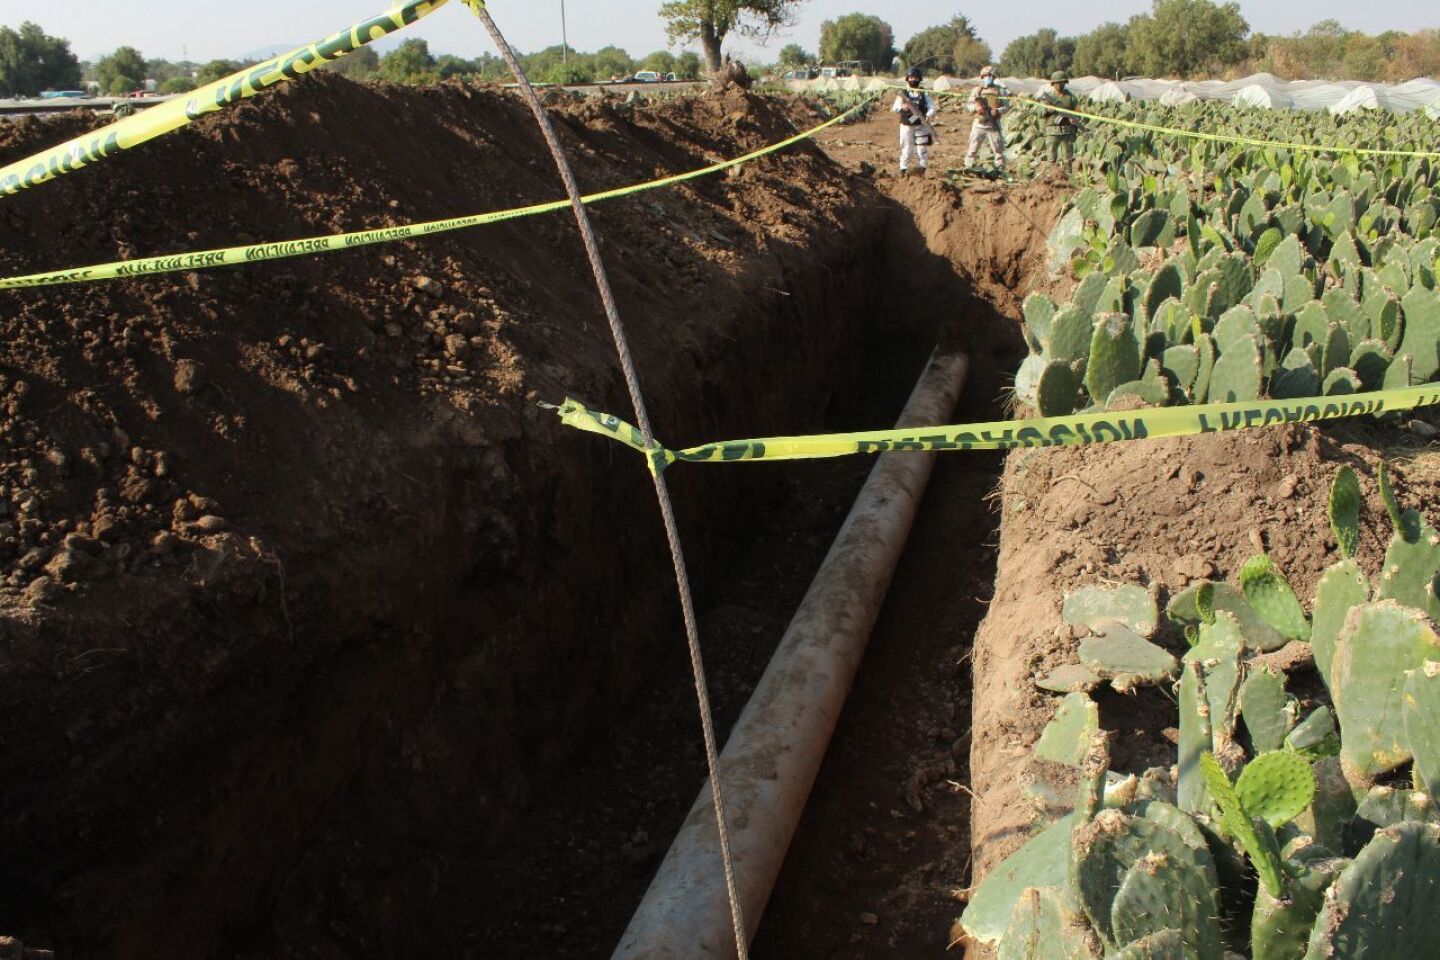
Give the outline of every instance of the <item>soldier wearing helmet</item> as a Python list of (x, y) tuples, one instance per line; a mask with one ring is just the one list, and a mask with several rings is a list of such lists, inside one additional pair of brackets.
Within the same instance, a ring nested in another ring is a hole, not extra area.
[(993, 155), (996, 167), (1003, 174), (1005, 170), (1005, 146), (1001, 119), (1009, 110), (1010, 91), (998, 82), (995, 67), (987, 65), (980, 72), (981, 85), (972, 92), (969, 101), (969, 108), (974, 116), (965, 163), (966, 168), (974, 168), (982, 143), (988, 145)]
[(1066, 88), (1070, 78), (1064, 71), (1057, 71), (1050, 76), (1051, 85), (1036, 98), (1037, 102), (1045, 106), (1046, 157), (1057, 164), (1068, 174), (1073, 166), (1074, 146), (1079, 127), (1078, 117), (1060, 111), (1076, 111), (1079, 106), (1077, 98)]
[(919, 172), (923, 176), (928, 167), (929, 151), (935, 139), (934, 131), (928, 121), (938, 113), (934, 98), (922, 88), (923, 74), (919, 68), (911, 68), (906, 75), (907, 89), (901, 91), (892, 106), (892, 112), (900, 115), (900, 176), (908, 176), (912, 153), (918, 156)]

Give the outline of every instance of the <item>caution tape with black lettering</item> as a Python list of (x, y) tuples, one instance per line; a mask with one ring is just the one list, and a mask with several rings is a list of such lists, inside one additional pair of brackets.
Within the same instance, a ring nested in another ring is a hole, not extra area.
[(1076, 446), (1153, 438), (1191, 436), (1292, 423), (1305, 423), (1395, 412), (1440, 405), (1440, 383), (1354, 395), (1282, 400), (1268, 400), (1081, 414), (1061, 417), (791, 437), (776, 437), (712, 443), (681, 450), (647, 448), (638, 429), (616, 417), (593, 411), (568, 397), (557, 409), (562, 422), (572, 428), (612, 438), (646, 456), (652, 472), (659, 472), (678, 462), (725, 463), (749, 461), (811, 459), (899, 451), (955, 451)]
[(184, 97), (179, 97), (87, 134), (0, 168), (0, 195), (10, 195), (80, 169), (184, 127), (206, 113), (214, 112), (279, 84), (294, 79), (407, 27), (446, 4), (449, 0), (407, 0), (378, 15), (320, 41), (276, 57), (209, 84)]

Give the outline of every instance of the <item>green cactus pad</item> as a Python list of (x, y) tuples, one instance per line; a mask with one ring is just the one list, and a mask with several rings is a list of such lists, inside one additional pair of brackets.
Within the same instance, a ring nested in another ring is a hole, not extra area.
[(1351, 339), (1339, 324), (1332, 323), (1323, 344), (1320, 372), (1327, 379), (1338, 370), (1344, 369), (1352, 353)]
[(1052, 320), (1049, 341), (1045, 356), (1047, 360), (1056, 360), (1069, 362), (1088, 357), (1091, 340), (1093, 336), (1093, 320), (1089, 313), (1073, 304), (1059, 311)]
[(1052, 299), (1042, 294), (1032, 294), (1025, 299), (1023, 306), (1024, 324), (1031, 339), (1043, 349), (1047, 348), (1051, 335), (1052, 325), (1057, 312), (1056, 305)]
[(1440, 616), (1440, 604), (1435, 595), (1433, 583), (1440, 570), (1440, 534), (1414, 510), (1407, 509), (1400, 514), (1395, 534), (1387, 548), (1377, 593), (1379, 599), (1393, 599), (1404, 605), (1417, 608), (1433, 617)]
[(1403, 691), (1405, 671), (1421, 668), (1428, 659), (1440, 658), (1440, 641), (1421, 612), (1388, 600), (1352, 608), (1337, 641), (1332, 667), (1331, 691), (1342, 734), (1342, 764), (1351, 783), (1367, 783), (1411, 759), (1403, 731)]
[(1179, 299), (1184, 291), (1184, 277), (1179, 265), (1171, 261), (1160, 268), (1146, 291), (1143, 303), (1146, 316), (1153, 320), (1157, 315), (1160, 305), (1169, 299)]
[(1299, 275), (1304, 267), (1307, 254), (1296, 236), (1291, 235), (1284, 238), (1276, 247), (1266, 263), (1269, 268), (1276, 270), (1286, 276)]
[(1324, 903), (1324, 895), (1347, 861), (1335, 860), (1319, 860), (1302, 863), (1290, 863), (1287, 868), (1288, 877), (1284, 897), (1274, 897), (1263, 889), (1258, 890), (1251, 922), (1251, 939), (1252, 955), (1263, 960), (1302, 960), (1306, 951), (1311, 931)]
[(1112, 906), (1112, 926), (1116, 944), (1129, 944), (1168, 930), (1179, 930), (1194, 956), (1219, 959), (1222, 953), (1221, 940), (1214, 892), (1203, 872), (1190, 864), (1174, 860), (1167, 853), (1152, 852), (1143, 857), (1130, 868), (1121, 882)]
[(1371, 789), (1360, 802), (1344, 833), (1344, 849), (1356, 853), (1369, 842), (1377, 831), (1406, 822), (1440, 823), (1440, 810), (1427, 794), (1418, 790), (1405, 790), (1382, 786)]
[(1329, 568), (1319, 583), (1314, 608), (1311, 641), (1317, 667), (1329, 688), (1333, 689), (1331, 672), (1336, 642), (1351, 610), (1370, 600), (1370, 584), (1364, 572), (1354, 560), (1348, 559)]
[(1287, 638), (1298, 640), (1308, 639), (1311, 627), (1290, 585), (1268, 556), (1261, 555), (1252, 558), (1242, 568), (1239, 578), (1242, 591), (1253, 608), (1270, 626)]
[(1197, 956), (1187, 949), (1183, 934), (1177, 930), (1165, 930), (1128, 945), (1113, 955), (1114, 960), (1193, 960)]
[(1086, 587), (1067, 595), (1062, 606), (1062, 621), (1069, 625), (1086, 627), (1098, 632), (1111, 622), (1119, 622), (1142, 636), (1149, 637), (1155, 632), (1159, 617), (1156, 603), (1147, 590), (1137, 585), (1127, 585), (1114, 588), (1100, 587)]
[(1161, 407), (1166, 405), (1170, 399), (1169, 382), (1149, 380), (1136, 380), (1118, 386), (1109, 395), (1104, 404), (1107, 409), (1115, 409), (1124, 398), (1138, 397), (1151, 407)]
[(1328, 506), (1328, 517), (1342, 557), (1347, 559), (1352, 558), (1358, 548), (1360, 511), (1363, 502), (1357, 475), (1351, 466), (1341, 466), (1332, 483)]
[(1440, 801), (1440, 662), (1429, 661), (1407, 675), (1403, 698), (1404, 727), (1406, 739), (1414, 758), (1414, 782), (1428, 793), (1431, 798)]
[(1240, 694), (1241, 713), (1254, 750), (1259, 753), (1281, 749), (1290, 728), (1290, 717), (1284, 677), (1268, 667), (1261, 667), (1250, 672), (1241, 687)]
[(1311, 808), (1302, 819), (1318, 844), (1333, 850), (1343, 850), (1346, 828), (1356, 813), (1357, 805), (1354, 793), (1345, 777), (1338, 757), (1329, 757), (1316, 762), (1311, 766), (1316, 778), (1316, 795)]
[(1355, 371), (1365, 391), (1375, 391), (1383, 388), (1386, 376), (1393, 362), (1393, 357), (1388, 347), (1380, 340), (1371, 339), (1360, 342), (1353, 350), (1348, 366)]
[(1209, 808), (1209, 798), (1200, 769), (1200, 760), (1214, 745), (1202, 665), (1188, 658), (1183, 663), (1178, 693), (1179, 705), (1179, 723), (1177, 805), (1187, 813), (1203, 813)]
[(1413, 359), (1412, 374), (1416, 382), (1425, 383), (1433, 380), (1440, 371), (1440, 299), (1432, 291), (1416, 288), (1407, 293), (1401, 304), (1404, 315), (1404, 333), (1399, 352), (1410, 355)]
[(1222, 354), (1233, 344), (1244, 337), (1253, 337), (1258, 343), (1263, 336), (1258, 320), (1252, 308), (1247, 303), (1230, 308), (1219, 320), (1212, 333)]
[(1054, 887), (1024, 889), (1016, 904), (1005, 933), (999, 943), (997, 960), (1099, 960), (1100, 953), (1092, 948), (1084, 925), (1073, 922), (1064, 914), (1061, 891)]
[(1239, 624), (1247, 649), (1259, 652), (1269, 652), (1280, 649), (1289, 641), (1261, 618), (1242, 592), (1226, 582), (1198, 581), (1172, 598), (1167, 607), (1167, 617), (1181, 625), (1195, 625), (1202, 622), (1196, 599), (1203, 590), (1210, 590), (1215, 612), (1225, 611), (1234, 616)]
[(1338, 756), (1338, 728), (1333, 713), (1328, 706), (1319, 705), (1285, 737), (1284, 747), (1310, 757)]
[(1081, 663), (1103, 677), (1111, 680), (1113, 686), (1120, 692), (1126, 692), (1142, 684), (1155, 684), (1175, 677), (1179, 664), (1168, 652), (1121, 624), (1113, 623), (1105, 627), (1104, 633), (1081, 640), (1079, 651)]
[(1120, 313), (1106, 313), (1097, 318), (1094, 326), (1084, 384), (1094, 402), (1103, 402), (1120, 385), (1138, 379), (1142, 371), (1142, 356), (1130, 317)]
[(1413, 360), (1407, 353), (1395, 357), (1387, 369), (1382, 389), (1402, 389), (1410, 387), (1416, 383), (1413, 372)]
[(997, 943), (1003, 936), (1015, 906), (1026, 889), (1032, 887), (1060, 887), (1067, 882), (1071, 834), (1079, 820), (1077, 814), (1070, 814), (1052, 824), (989, 872), (975, 889), (961, 918), (962, 925), (970, 936), (983, 943)]
[(1211, 924), (1218, 915), (1213, 889), (1207, 884), (1209, 852), (1194, 850), (1172, 829), (1152, 820), (1134, 817), (1117, 810), (1106, 810), (1074, 831), (1071, 886), (1092, 926), (1109, 944), (1118, 945), (1114, 922), (1114, 909), (1120, 891), (1132, 868), (1143, 861), (1154, 864), (1157, 858), (1177, 870), (1190, 872), (1192, 881), (1185, 884), (1198, 899), (1192, 905), (1193, 913), (1207, 915)]
[(1067, 416), (1075, 411), (1079, 402), (1081, 383), (1069, 361), (1051, 360), (1045, 364), (1039, 375), (1035, 388), (1036, 406), (1042, 417)]
[(1103, 682), (1103, 678), (1090, 669), (1079, 664), (1072, 664), (1059, 667), (1043, 678), (1036, 681), (1036, 686), (1044, 690), (1057, 693), (1091, 692)]
[(1220, 811), (1220, 823), (1227, 833), (1236, 839), (1252, 862), (1264, 889), (1274, 896), (1280, 896), (1283, 888), (1283, 870), (1278, 844), (1266, 821), (1253, 817), (1247, 809), (1223, 768), (1212, 754), (1206, 753), (1200, 759), (1199, 767), (1207, 789)]
[(1193, 345), (1186, 344), (1170, 347), (1164, 351), (1162, 365), (1165, 372), (1180, 390), (1188, 394), (1194, 386), (1200, 368), (1200, 356), (1198, 348)]
[(1099, 732), (1099, 708), (1085, 693), (1073, 693), (1064, 698), (1054, 718), (1044, 730), (1035, 748), (1035, 755), (1041, 759), (1055, 763), (1077, 766), (1083, 762), (1089, 750), (1092, 737)]
[(1362, 392), (1363, 388), (1358, 375), (1354, 370), (1344, 367), (1340, 367), (1328, 373), (1322, 384), (1322, 394), (1326, 396), (1350, 396)]
[(1343, 290), (1334, 289), (1326, 292), (1322, 300), (1328, 317), (1333, 324), (1338, 324), (1349, 343), (1358, 343), (1368, 338), (1371, 334), (1371, 321), (1356, 301)]
[(1220, 354), (1211, 375), (1208, 401), (1213, 403), (1242, 402), (1259, 399), (1262, 383), (1262, 366), (1263, 358), (1255, 337), (1241, 337)]
[(1277, 829), (1292, 821), (1309, 807), (1315, 796), (1316, 782), (1309, 763), (1297, 754), (1284, 751), (1274, 751), (1261, 754), (1247, 764), (1234, 786), (1244, 808), (1251, 817), (1261, 818)]
[(1403, 960), (1424, 956), (1440, 941), (1440, 848), (1440, 828), (1430, 824), (1406, 823), (1380, 831), (1340, 876), (1327, 893), (1324, 906), (1312, 931), (1305, 960), (1382, 960)]

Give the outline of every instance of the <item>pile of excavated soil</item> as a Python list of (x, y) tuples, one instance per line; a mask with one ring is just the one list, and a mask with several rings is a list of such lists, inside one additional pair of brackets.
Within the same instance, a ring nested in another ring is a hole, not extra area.
[[(1058, 698), (1033, 685), (1055, 667), (1074, 660), (1079, 635), (1060, 621), (1064, 595), (1088, 585), (1131, 583), (1152, 587), (1162, 605), (1197, 579), (1234, 580), (1245, 560), (1264, 551), (1283, 569), (1307, 605), (1325, 569), (1339, 559), (1326, 511), (1329, 488), (1341, 464), (1357, 469), (1367, 501), (1357, 559), (1373, 578), (1378, 575), (1392, 531), (1374, 479), (1382, 455), (1393, 462), (1400, 501), (1423, 510), (1440, 494), (1440, 460), (1406, 431), (1381, 425), (1345, 424), (1326, 427), (1297, 426), (1070, 449), (1011, 452), (998, 496), (1003, 513), (996, 595), (975, 642), (973, 736), (970, 758), (976, 800), (971, 830), (976, 881), (1024, 841), (1038, 820), (1025, 795), (1027, 761), (1044, 726), (1053, 717)], [(1116, 732), (1112, 768), (1128, 773), (1174, 764), (1177, 719), (1173, 701), (1157, 688), (1124, 697), (1107, 689), (1097, 693), (1103, 727)], [(1186, 643), (1173, 625), (1163, 624), (1157, 640), (1179, 655)], [(1292, 693), (1320, 692), (1302, 676), (1291, 681)]]
[[(553, 769), (634, 691), (674, 612), (667, 563), (642, 460), (602, 440), (564, 431), (537, 403), (569, 395), (625, 415), (624, 393), (573, 222), (550, 216), (385, 247), (210, 272), (0, 295), (0, 697), (0, 930), (71, 957), (386, 955), (401, 917), (434, 892), (457, 844), (504, 835), (539, 769)], [(560, 186), (527, 110), (508, 95), (455, 83), (405, 90), (314, 75), (130, 153), (0, 202), (0, 273), (12, 274), (113, 259), (393, 225), (556, 199)], [(676, 446), (723, 437), (812, 430), (859, 373), (888, 212), (879, 195), (806, 144), (722, 176), (592, 209), (662, 439)], [(690, 169), (782, 139), (822, 119), (802, 104), (732, 92), (637, 109), (614, 101), (557, 104), (559, 126), (587, 192)], [(775, 472), (688, 470), (673, 481), (699, 582), (734, 545), (739, 507), (774, 493)], [(10, 161), (88, 129), (70, 117), (0, 127), (0, 162)]]

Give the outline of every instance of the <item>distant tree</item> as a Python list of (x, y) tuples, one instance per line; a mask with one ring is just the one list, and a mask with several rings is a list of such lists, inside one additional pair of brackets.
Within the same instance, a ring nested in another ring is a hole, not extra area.
[(663, 76), (676, 72), (677, 58), (672, 54), (664, 50), (653, 52), (644, 58), (639, 65), (640, 69), (654, 71), (659, 73)]
[(807, 51), (799, 44), (793, 43), (784, 46), (779, 52), (777, 66), (783, 70), (790, 70), (805, 67), (817, 62), (814, 54)]
[(976, 76), (982, 67), (993, 62), (993, 53), (990, 46), (978, 38), (967, 36), (961, 36), (956, 43), (953, 54), (953, 58), (956, 74), (964, 76)]
[(866, 61), (876, 70), (887, 70), (896, 56), (893, 28), (879, 17), (858, 13), (854, 13), (822, 23), (819, 54), (822, 62), (831, 63), (846, 61)]
[(1129, 27), (1113, 22), (1107, 22), (1089, 33), (1077, 38), (1072, 69), (1076, 74), (1110, 78), (1118, 78), (1126, 73), (1128, 60)]
[(1001, 58), (1002, 70), (1009, 75), (1033, 77), (1047, 77), (1055, 71), (1063, 70), (1068, 71), (1072, 68), (1075, 54), (1076, 42), (1073, 38), (1059, 37), (1055, 30), (1047, 28), (1012, 41), (1006, 48)]
[(189, 71), (178, 64), (162, 59), (150, 59), (145, 62), (146, 78), (155, 80), (157, 84), (162, 85), (169, 79), (183, 75), (189, 77)]
[(908, 40), (903, 51), (903, 59), (907, 66), (923, 65), (943, 73), (957, 73), (955, 58), (957, 47), (963, 40), (968, 39), (978, 43), (980, 39), (972, 24), (965, 15), (957, 15), (947, 22), (921, 31)]
[(599, 78), (594, 71), (592, 64), (575, 58), (567, 63), (555, 63), (538, 77), (540, 82), (565, 85), (584, 84), (596, 82)]
[(73, 89), (80, 86), (82, 77), (79, 61), (69, 50), (69, 41), (48, 35), (35, 23), (27, 21), (21, 24), (19, 31), (0, 26), (0, 96), (34, 96), (46, 89)]
[(187, 75), (177, 75), (166, 79), (159, 87), (160, 92), (166, 94), (181, 94), (190, 92), (196, 89), (197, 85), (194, 79)]
[(671, 0), (661, 4), (660, 15), (666, 22), (668, 35), (672, 43), (695, 40), (700, 42), (706, 68), (712, 72), (720, 70), (722, 46), (726, 37), (732, 33), (752, 37), (768, 37), (776, 30), (793, 24), (795, 9), (802, 0)]
[(1241, 15), (1238, 3), (1232, 2), (1218, 5), (1210, 0), (1154, 0), (1151, 14), (1134, 17), (1130, 22), (1127, 65), (1132, 72), (1155, 77), (1192, 75), (1206, 71), (1214, 66), (1238, 63), (1245, 56), (1245, 39), (1249, 32), (1249, 24)]
[(122, 46), (108, 56), (101, 59), (96, 65), (97, 77), (102, 91), (114, 95), (123, 95), (136, 91), (142, 87), (146, 78), (146, 62), (137, 49), (129, 46)]
[(591, 69), (596, 77), (607, 78), (611, 75), (623, 76), (634, 73), (637, 68), (635, 61), (625, 50), (614, 45), (610, 45), (600, 49), (590, 56)]
[(244, 63), (228, 60), (213, 60), (204, 64), (198, 69), (195, 79), (198, 86), (205, 86), (244, 69)]
[(329, 63), (326, 68), (354, 80), (363, 80), (375, 77), (379, 70), (380, 56), (372, 46), (364, 46), (347, 55)]
[(686, 80), (695, 80), (700, 78), (703, 64), (699, 55), (692, 51), (684, 51), (677, 57), (676, 72), (679, 79)]
[(435, 70), (441, 80), (457, 77), (469, 76), (478, 72), (476, 65), (471, 61), (457, 56), (446, 54), (436, 59)]
[(438, 78), (436, 61), (429, 51), (428, 42), (422, 39), (413, 38), (401, 42), (399, 46), (381, 59), (378, 72), (380, 78), (389, 82), (411, 84), (432, 82)]

